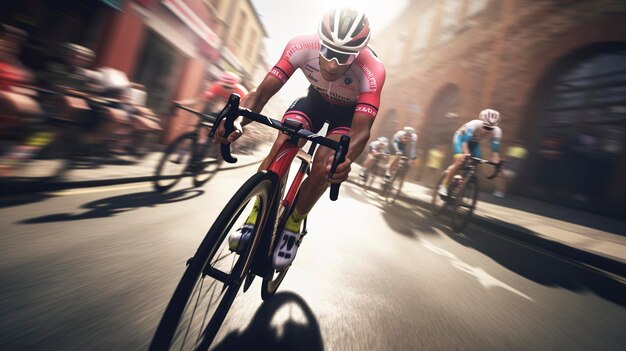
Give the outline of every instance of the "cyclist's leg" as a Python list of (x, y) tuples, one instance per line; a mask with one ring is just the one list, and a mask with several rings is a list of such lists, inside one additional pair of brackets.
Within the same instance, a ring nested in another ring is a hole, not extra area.
[[(328, 187), (326, 164), (328, 159), (334, 152), (333, 150), (320, 146), (315, 153), (311, 167), (310, 175), (303, 182), (299, 191), (298, 200), (292, 213), (288, 219), (278, 245), (273, 253), (273, 265), (278, 270), (282, 270), (290, 266), (296, 254), (301, 236), (301, 225), (304, 219)], [(351, 126), (354, 106), (348, 106), (339, 108), (328, 105), (323, 101), (313, 99), (316, 108), (308, 116), (312, 116), (313, 132), (318, 132), (323, 125), (322, 116), (330, 121), (326, 137), (338, 142), (342, 134), (348, 134)]]
[(462, 157), (458, 156), (463, 154), (462, 147), (462, 141), (461, 136), (459, 132), (455, 132), (452, 142), (453, 156), (453, 162), (446, 170), (442, 185), (446, 187), (448, 186), (451, 178), (458, 170), (461, 165), (463, 160)]
[[(305, 129), (310, 130), (315, 129), (315, 131), (320, 130), (323, 124), (313, 124), (311, 120), (307, 115), (313, 111), (313, 105), (308, 97), (303, 97), (295, 100), (290, 107), (285, 113), (282, 119), (283, 123), (287, 118), (299, 121)], [(252, 233), (253, 225), (256, 221), (258, 210), (258, 203), (255, 204), (244, 225), (231, 235), (229, 243), (231, 249), (238, 248), (239, 251), (244, 248), (250, 233)], [(279, 151), (284, 142), (288, 141), (288, 136), (282, 133), (278, 133), (278, 135), (268, 154), (261, 163), (258, 169), (259, 171), (267, 169)], [(300, 146), (305, 144), (306, 140), (299, 141)]]

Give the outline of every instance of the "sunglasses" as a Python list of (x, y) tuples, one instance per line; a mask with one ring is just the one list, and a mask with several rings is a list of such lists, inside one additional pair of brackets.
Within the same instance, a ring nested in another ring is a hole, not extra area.
[(325, 60), (329, 62), (335, 60), (338, 65), (350, 65), (355, 60), (358, 55), (358, 52), (343, 52), (329, 47), (322, 43), (321, 44), (320, 49), (320, 53)]
[(494, 128), (495, 127), (489, 126), (487, 126), (483, 125), (483, 129), (489, 131), (493, 130)]

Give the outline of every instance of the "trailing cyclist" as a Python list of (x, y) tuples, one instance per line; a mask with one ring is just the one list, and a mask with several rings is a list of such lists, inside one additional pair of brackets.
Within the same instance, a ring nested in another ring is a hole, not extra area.
[(384, 180), (386, 183), (390, 180), (392, 176), (397, 170), (400, 159), (403, 156), (409, 158), (412, 164), (416, 158), (416, 146), (418, 137), (413, 127), (407, 126), (395, 133), (392, 139), (392, 145), (395, 152), (395, 156), (391, 162), (386, 172)]
[(480, 141), (484, 139), (491, 138), (491, 154), (490, 161), (496, 164), (500, 162), (499, 152), (500, 141), (502, 137), (502, 131), (499, 125), (501, 118), (499, 111), (491, 109), (485, 109), (479, 113), (479, 119), (475, 119), (466, 123), (457, 130), (453, 137), (453, 145), (454, 159), (452, 164), (447, 169), (442, 183), (439, 187), (438, 192), (441, 196), (448, 196), (448, 188), (451, 178), (459, 169), (463, 163), (466, 157), (471, 156), (481, 158), (480, 145)]
[(372, 165), (375, 161), (377, 157), (386, 157), (389, 153), (389, 141), (387, 137), (381, 136), (369, 144), (369, 152), (367, 157), (360, 172), (359, 171), (359, 176), (364, 179), (367, 178), (370, 169)]
[[(294, 101), (283, 117), (297, 120), (309, 131), (318, 132), (327, 120), (329, 124), (327, 137), (337, 141), (346, 133), (351, 139), (346, 160), (338, 166), (332, 179), (327, 178), (333, 159), (334, 151), (320, 146), (314, 158), (310, 175), (301, 186), (298, 203), (288, 221), (273, 255), (273, 264), (278, 271), (289, 267), (295, 257), (301, 237), (301, 223), (327, 188), (330, 183), (341, 183), (347, 179), (353, 162), (361, 153), (369, 140), (371, 128), (378, 111), (381, 92), (385, 78), (385, 68), (373, 50), (367, 46), (370, 36), (369, 21), (363, 12), (348, 8), (338, 8), (325, 13), (318, 27), (318, 34), (294, 37), (286, 46), (280, 59), (257, 88), (253, 90), (241, 101), (241, 105), (259, 113), (271, 97), (275, 95), (299, 68), (311, 83), (307, 95)], [(257, 214), (256, 205), (245, 225), (228, 238), (231, 250), (241, 252), (250, 236)], [(250, 122), (240, 117), (235, 124), (235, 131), (226, 137), (223, 122), (218, 128), (215, 138), (219, 143), (232, 143), (242, 135), (244, 126)], [(263, 170), (271, 163), (283, 142), (287, 141), (287, 136), (280, 134), (258, 169)]]

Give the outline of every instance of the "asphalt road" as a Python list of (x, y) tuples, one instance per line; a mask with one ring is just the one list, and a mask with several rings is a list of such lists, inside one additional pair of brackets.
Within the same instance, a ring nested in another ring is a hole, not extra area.
[[(622, 350), (626, 344), (626, 284), (579, 264), (508, 239), (507, 235), (470, 226), (463, 235), (454, 234), (445, 223), (422, 209), (403, 204), (386, 209), (375, 194), (366, 193), (351, 183), (343, 185), (338, 203), (323, 197), (309, 217), (309, 232), (294, 264), (274, 299), (266, 304), (260, 300), (260, 282), (257, 278), (248, 292), (238, 296), (214, 344), (214, 349), (375, 350)], [(168, 194), (155, 194), (148, 183), (71, 190), (50, 194), (0, 199), (0, 350), (145, 350), (163, 311), (190, 257), (222, 207), (255, 166), (221, 172), (202, 188), (194, 189), (186, 179)]]

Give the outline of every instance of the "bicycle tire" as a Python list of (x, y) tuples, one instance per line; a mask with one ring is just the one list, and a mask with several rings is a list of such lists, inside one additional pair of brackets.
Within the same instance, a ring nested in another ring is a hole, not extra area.
[[(156, 168), (153, 183), (154, 189), (159, 192), (164, 192), (175, 186), (180, 180), (186, 172), (194, 151), (196, 144), (196, 134), (193, 132), (189, 132), (181, 135), (168, 145), (163, 154)], [(164, 174), (164, 168), (168, 167), (170, 162), (179, 166), (172, 169), (171, 174)], [(177, 155), (181, 147), (188, 147), (188, 150), (183, 150), (186, 154), (180, 153)], [(168, 162), (172, 156), (175, 157), (179, 157), (179, 160)]]
[[(461, 232), (465, 227), (469, 221), (475, 209), (478, 195), (478, 179), (472, 176), (468, 181), (464, 182), (456, 198), (451, 220), (452, 224), (452, 229), (456, 232)], [(466, 209), (464, 213), (460, 210)], [(465, 200), (469, 200), (469, 203)]]
[[(169, 350), (173, 340), (177, 336), (181, 336), (179, 330), (183, 320), (183, 315), (188, 309), (190, 302), (196, 298), (194, 291), (198, 286), (202, 287), (205, 278), (210, 277), (205, 273), (221, 244), (227, 239), (227, 235), (250, 201), (255, 198), (260, 199), (257, 220), (254, 231), (249, 240), (248, 246), (242, 254), (237, 256), (231, 271), (224, 280), (224, 286), (221, 290), (222, 297), (210, 318), (205, 316), (200, 325), (198, 339), (191, 349), (196, 350), (205, 350), (209, 348), (235, 298), (248, 270), (247, 266), (251, 261), (261, 237), (270, 202), (277, 183), (275, 175), (265, 172), (259, 172), (246, 181), (224, 208), (217, 218), (200, 245), (194, 256), (190, 261), (173, 295), (168, 304), (150, 345), (150, 350)], [(197, 306), (191, 312), (195, 314)], [(202, 294), (197, 294), (198, 300)], [(214, 299), (212, 295), (209, 303)]]
[[(269, 257), (268, 258), (269, 266), (267, 274), (263, 278), (262, 283), (261, 296), (263, 301), (267, 301), (272, 298), (289, 270), (289, 267), (283, 271), (277, 272), (272, 266), (271, 261), (274, 250), (279, 243), (279, 240), (275, 240), (272, 244)], [(283, 207), (281, 214), (280, 212), (280, 206), (283, 206), (283, 201), (279, 202), (277, 212), (277, 224), (275, 227), (274, 238), (277, 238), (277, 235), (283, 231), (286, 225), (287, 220), (294, 210), (299, 197), (299, 191), (295, 197), (294, 202), (287, 207)], [(281, 199), (282, 201), (282, 192), (281, 194)]]
[(200, 149), (206, 147), (207, 149), (202, 151), (201, 160), (198, 161), (199, 164), (194, 171), (193, 182), (194, 187), (198, 187), (203, 185), (215, 176), (223, 163), (220, 152), (219, 147), (208, 139), (206, 142), (211, 144), (203, 145), (199, 145)]
[(445, 171), (440, 177), (433, 190), (431, 202), (431, 213), (435, 216), (439, 216), (445, 210), (448, 205), (448, 200), (441, 197), (441, 196), (438, 192), (440, 185), (442, 185), (445, 175)]
[(405, 170), (401, 170), (397, 172), (387, 186), (387, 189), (385, 197), (385, 201), (389, 204), (393, 204), (398, 198), (401, 192), (403, 186), (405, 175)]

